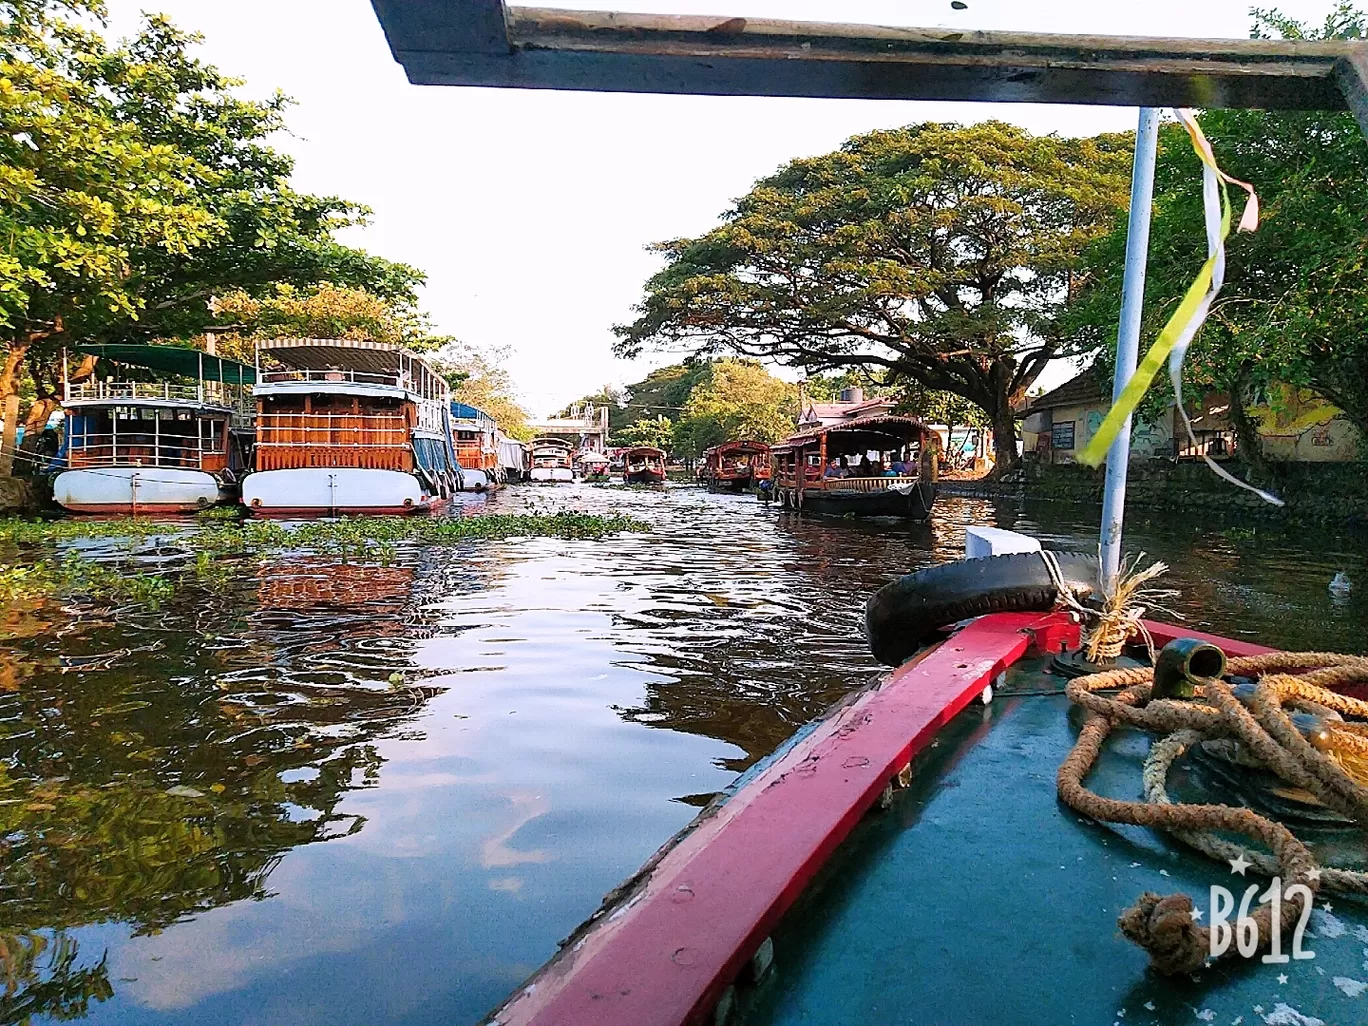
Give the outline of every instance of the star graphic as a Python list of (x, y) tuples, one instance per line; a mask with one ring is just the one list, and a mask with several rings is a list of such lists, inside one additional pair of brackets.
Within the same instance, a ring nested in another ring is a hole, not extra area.
[(1254, 865), (1245, 856), (1242, 851), (1237, 858), (1228, 860), (1231, 867), (1231, 872), (1243, 876), (1245, 875), (1247, 869)]
[(1288, 983), (1289, 977), (1285, 974), (1281, 974), (1277, 977), (1279, 985), (1285, 985)]
[(1329, 902), (1325, 902), (1322, 906), (1323, 912), (1329, 913), (1333, 911), (1333, 906)]
[(1200, 921), (1204, 914), (1200, 908), (1194, 908), (1192, 911), (1191, 916), (1194, 921)]
[(1322, 872), (1319, 867), (1314, 867), (1305, 874), (1308, 879), (1314, 882), (1319, 882), (1321, 878)]

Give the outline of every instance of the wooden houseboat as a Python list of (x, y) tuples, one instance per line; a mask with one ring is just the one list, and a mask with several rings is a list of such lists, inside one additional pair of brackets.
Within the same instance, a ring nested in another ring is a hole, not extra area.
[(244, 483), (242, 501), (255, 513), (272, 516), (424, 513), (439, 507), (459, 488), (460, 478), (451, 431), (449, 389), (445, 379), (419, 356), (395, 345), (356, 340), (283, 339), (258, 342), (255, 388), (257, 440), (254, 471)]
[(646, 446), (628, 448), (623, 454), (624, 468), (624, 481), (629, 484), (662, 484), (666, 479), (665, 452), (657, 448)]
[(900, 416), (875, 416), (800, 432), (772, 448), (771, 461), (775, 494), (786, 509), (836, 516), (888, 516), (923, 521), (929, 517), (936, 493), (938, 447), (935, 433), (920, 422)]
[(80, 513), (163, 514), (194, 512), (224, 501), (233, 501), (250, 460), (253, 419), (249, 391), (255, 378), (252, 367), (189, 348), (129, 344), (81, 346), (77, 351), (97, 358), (94, 375), (80, 382), (63, 382), (64, 436), (59, 456), (60, 471), (53, 482), (54, 499), (65, 508)]
[(766, 443), (749, 440), (727, 442), (705, 451), (699, 477), (711, 491), (744, 491), (758, 487), (761, 481), (769, 478), (771, 474), (770, 459), (770, 446)]
[(573, 445), (568, 441), (558, 437), (548, 436), (534, 439), (531, 445), (531, 459), (530, 480), (535, 481), (568, 482), (574, 479), (572, 456)]
[(501, 465), (498, 441), (498, 427), (493, 417), (478, 408), (452, 400), (450, 407), (457, 460), (461, 470), (461, 489), (468, 491), (484, 491), (502, 486), (506, 479)]

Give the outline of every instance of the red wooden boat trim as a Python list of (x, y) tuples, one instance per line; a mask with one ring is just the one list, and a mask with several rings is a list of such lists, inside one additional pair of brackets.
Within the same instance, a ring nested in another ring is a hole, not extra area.
[(1238, 657), (1265, 654), (1276, 650), (1269, 647), (1193, 630), (1178, 625), (1149, 621), (1145, 623), (1153, 638), (1156, 648), (1160, 648), (1176, 638), (1192, 638), (1209, 643), (1221, 648), (1228, 657)]
[(835, 710), (748, 780), (729, 800), (709, 808), (649, 862), (601, 913), (572, 937), (559, 954), (489, 1018), (500, 1026), (674, 1026), (705, 1021), (721, 996), (815, 873), (891, 781), (946, 723), (1033, 646), (1056, 652), (1064, 641), (1077, 642), (1077, 626), (1060, 614), (1000, 614), (983, 617)]

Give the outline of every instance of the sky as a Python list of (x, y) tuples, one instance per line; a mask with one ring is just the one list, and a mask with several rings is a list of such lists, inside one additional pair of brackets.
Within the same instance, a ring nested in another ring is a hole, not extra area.
[[(630, 320), (644, 282), (661, 264), (646, 248), (652, 242), (703, 233), (757, 180), (793, 158), (828, 152), (854, 134), (928, 120), (974, 122), (997, 117), (1035, 131), (1077, 135), (1134, 128), (1137, 111), (1131, 108), (764, 98), (651, 96), (410, 86), (392, 57), (368, 0), (109, 0), (111, 36), (135, 31), (143, 11), (161, 12), (205, 37), (200, 55), (245, 82), (244, 95), (265, 96), (279, 88), (297, 102), (276, 145), (296, 157), (296, 187), (361, 202), (375, 211), (370, 225), (345, 232), (344, 242), (423, 268), (429, 279), (421, 300), (439, 332), (483, 348), (504, 349), (524, 406), (539, 417), (603, 386), (638, 381), (650, 367), (674, 361), (682, 354), (656, 354), (630, 363), (612, 357), (612, 325)], [(606, 0), (602, 5), (566, 0), (559, 6), (898, 25), (1191, 37), (1246, 37), (1249, 0), (1154, 0), (1125, 4), (1100, 0), (970, 0), (966, 11), (954, 11), (947, 0)], [(1329, 10), (1329, 0), (1284, 0), (1285, 13), (1319, 23)], [(1057, 366), (1040, 383), (1051, 388), (1070, 373)]]

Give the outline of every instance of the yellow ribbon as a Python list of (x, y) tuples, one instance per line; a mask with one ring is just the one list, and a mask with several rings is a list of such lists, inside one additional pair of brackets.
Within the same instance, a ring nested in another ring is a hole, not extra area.
[[(1208, 232), (1208, 257), (1176, 309), (1142, 360), (1092, 438), (1077, 457), (1078, 462), (1095, 467), (1102, 463), (1125, 421), (1136, 409), (1165, 361), (1180, 342), (1182, 354), (1205, 319), (1210, 306), (1221, 286), (1224, 275), (1224, 243), (1230, 232), (1232, 215), (1227, 183), (1238, 184), (1250, 194), (1238, 228), (1242, 231), (1254, 231), (1258, 222), (1258, 200), (1252, 186), (1227, 175), (1217, 165), (1212, 149), (1191, 111), (1179, 110), (1177, 114), (1187, 130), (1195, 152), (1216, 177), (1220, 187), (1220, 216), (1218, 232)], [(1209, 228), (1212, 209), (1208, 206)]]

